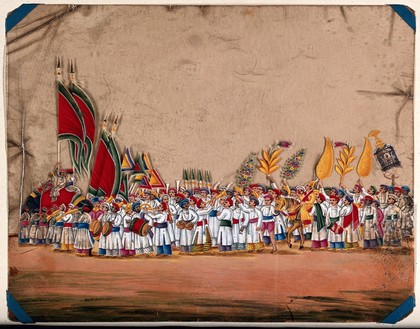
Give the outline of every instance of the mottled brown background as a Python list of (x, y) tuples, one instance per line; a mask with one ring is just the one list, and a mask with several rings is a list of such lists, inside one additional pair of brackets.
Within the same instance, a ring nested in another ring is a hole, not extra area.
[[(118, 143), (121, 151), (129, 145), (133, 152), (149, 152), (155, 166), (166, 181), (172, 185), (181, 177), (182, 169), (189, 167), (210, 170), (215, 181), (231, 182), (242, 161), (252, 151), (258, 152), (276, 140), (291, 140), (294, 144), (294, 149), (283, 152), (281, 163), (299, 148), (306, 148), (307, 156), (302, 171), (291, 184), (300, 184), (313, 178), (314, 167), (322, 150), (325, 136), (355, 145), (357, 156), (361, 153), (365, 136), (373, 129), (380, 129), (382, 140), (395, 146), (404, 170), (397, 183), (413, 186), (413, 104), (409, 99), (399, 118), (400, 134), (396, 133), (396, 115), (405, 97), (362, 94), (356, 90), (395, 92), (394, 85), (404, 89), (413, 84), (414, 54), (414, 31), (388, 6), (127, 6), (84, 5), (44, 28), (7, 46), (6, 50), (7, 104), (7, 139), (20, 142), (20, 109), (26, 112), (26, 148), (35, 156), (27, 158), (24, 187), (25, 198), (38, 182), (44, 180), (57, 159), (56, 118), (55, 60), (58, 55), (64, 58), (66, 80), (69, 60), (76, 60), (78, 79), (83, 81), (95, 104), (99, 116), (112, 111), (123, 113), (118, 133)], [(22, 158), (18, 157), (8, 162), (9, 233), (16, 233)], [(40, 5), (6, 35), (9, 41), (34, 27), (38, 19), (65, 10), (64, 5)], [(380, 184), (385, 181), (376, 162), (366, 183)], [(357, 175), (353, 171), (344, 181), (350, 185), (356, 181)], [(339, 176), (334, 172), (326, 184), (338, 184)], [(8, 146), (8, 159), (20, 151), (16, 148)], [(84, 177), (77, 183), (85, 191), (88, 183)], [(68, 152), (63, 152), (64, 163), (69, 164)], [(258, 174), (255, 180), (265, 182), (264, 175)], [(279, 172), (273, 175), (279, 182)]]

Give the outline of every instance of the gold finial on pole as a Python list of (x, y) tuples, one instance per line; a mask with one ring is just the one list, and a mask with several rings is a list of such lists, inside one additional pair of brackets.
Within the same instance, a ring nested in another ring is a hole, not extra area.
[(383, 147), (385, 144), (378, 136), (380, 132), (379, 130), (373, 130), (369, 133), (368, 137), (373, 137), (375, 138), (376, 146), (378, 149)]

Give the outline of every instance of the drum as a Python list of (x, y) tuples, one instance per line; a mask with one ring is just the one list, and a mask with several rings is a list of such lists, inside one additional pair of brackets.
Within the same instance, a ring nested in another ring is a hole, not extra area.
[(192, 222), (188, 222), (186, 225), (186, 229), (191, 230), (194, 228), (194, 223)]
[(148, 221), (140, 218), (137, 218), (133, 220), (130, 225), (130, 229), (132, 232), (141, 236), (146, 236), (152, 227), (149, 225)]
[(93, 237), (101, 236), (100, 235), (100, 234), (102, 230), (102, 225), (100, 221), (98, 220), (92, 220), (91, 224), (90, 225), (90, 232), (91, 232)]
[(108, 236), (112, 231), (112, 224), (109, 222), (105, 222), (103, 226), (102, 225), (102, 229), (101, 231), (104, 237)]
[(177, 221), (176, 224), (177, 227), (182, 230), (183, 229), (185, 229), (186, 225), (185, 221), (181, 220), (179, 221)]

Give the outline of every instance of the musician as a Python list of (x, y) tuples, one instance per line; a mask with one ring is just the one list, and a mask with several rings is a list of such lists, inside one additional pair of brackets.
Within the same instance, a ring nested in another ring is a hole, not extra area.
[[(77, 211), (73, 213), (72, 220), (72, 225), (73, 237), (75, 238), (77, 233), (78, 225), (80, 219), (81, 213), (80, 211)], [(77, 209), (77, 207), (74, 208)]]
[(210, 245), (211, 247), (211, 237), (208, 225), (208, 216), (212, 208), (210, 204), (205, 202), (204, 199), (199, 199), (197, 202), (197, 208), (196, 212), (198, 216), (198, 218), (193, 238), (193, 242), (192, 253), (200, 253), (211, 250)]
[(234, 201), (232, 211), (233, 209), (232, 228), (233, 242), (232, 246), (232, 250), (246, 250), (246, 232), (239, 230), (243, 224), (245, 220), (244, 218), (244, 214), (239, 206), (239, 201), (238, 203), (237, 198), (241, 199), (243, 193), (241, 188), (235, 186), (234, 191)]
[(42, 211), (40, 215), (40, 218), (38, 226), (36, 233), (36, 244), (45, 244), (46, 242), (46, 238), (48, 230), (47, 214), (47, 210), (46, 208), (42, 208)]
[(20, 226), (19, 235), (19, 243), (21, 244), (25, 244), (29, 242), (29, 235), (30, 221), (31, 215), (30, 217), (29, 207), (25, 206), (21, 215), (19, 222)]
[(209, 227), (211, 235), (212, 241), (212, 247), (216, 247), (218, 245), (217, 242), (217, 237), (219, 229), (220, 222), (217, 218), (217, 212), (222, 210), (222, 206), (220, 202), (219, 192), (216, 190), (211, 190), (211, 197), (212, 201), (210, 203), (212, 207), (212, 209), (210, 213), (209, 214)]
[(259, 208), (263, 207), (264, 205), (264, 196), (266, 192), (266, 188), (261, 184), (253, 184), (253, 192), (257, 194), (256, 197), (257, 197), (259, 202), (258, 207)]
[(73, 219), (74, 215), (78, 213), (78, 209), (71, 202), (68, 206), (68, 210), (66, 214), (62, 217), (63, 227), (63, 229), (61, 239), (61, 250), (64, 251), (72, 251), (74, 247), (74, 236), (72, 226), (73, 228)]
[(120, 251), (122, 247), (122, 242), (120, 232), (120, 227), (122, 224), (123, 219), (119, 213), (120, 209), (119, 205), (116, 203), (112, 203), (110, 207), (110, 212), (106, 215), (108, 216), (108, 220), (112, 225), (112, 231), (106, 238), (106, 256), (111, 257), (120, 257)]
[(392, 246), (397, 247), (401, 247), (402, 234), (401, 229), (401, 221), (402, 217), (400, 208), (396, 204), (397, 198), (394, 194), (389, 194), (387, 201), (388, 205), (384, 211), (384, 246), (388, 247)]
[(155, 233), (153, 239), (153, 244), (157, 249), (157, 255), (163, 255), (168, 256), (172, 254), (171, 243), (175, 240), (171, 230), (169, 229), (170, 225), (170, 216), (167, 203), (163, 202), (158, 206), (156, 210), (149, 212), (145, 215), (145, 219), (148, 219), (150, 224), (155, 228)]
[(260, 231), (262, 224), (263, 216), (261, 210), (257, 207), (259, 203), (258, 199), (254, 196), (249, 197), (249, 204), (247, 205), (244, 201), (239, 198), (235, 199), (237, 200), (242, 211), (247, 215), (243, 224), (240, 229), (242, 232), (246, 230), (247, 234), (247, 250), (250, 252), (258, 251), (259, 252), (263, 251), (264, 247), (261, 242)]
[(316, 195), (316, 200), (311, 211), (311, 215), (313, 216), (312, 229), (312, 234), (311, 241), (312, 239), (311, 249), (314, 250), (323, 249), (328, 247), (328, 239), (327, 241), (328, 232), (327, 232), (325, 219), (327, 211), (327, 207), (325, 201), (326, 199), (323, 193), (318, 192)]
[[(103, 227), (105, 223), (109, 221), (110, 217), (109, 218), (108, 214), (110, 207), (108, 203), (106, 202), (102, 202), (100, 207), (102, 212), (97, 219), (101, 221), (101, 226)], [(101, 231), (98, 246), (98, 255), (101, 256), (105, 256), (106, 254), (106, 237), (104, 236), (102, 232)]]
[(217, 212), (217, 218), (220, 222), (218, 235), (217, 242), (219, 245), (219, 251), (223, 253), (226, 252), (232, 251), (233, 236), (232, 235), (232, 226), (233, 210), (232, 212), (233, 200), (230, 198), (226, 198), (220, 202), (223, 207), (223, 209)]
[[(92, 227), (92, 223), (93, 225), (95, 221), (99, 221), (100, 216), (104, 213), (104, 210), (102, 210), (101, 203), (98, 197), (94, 197), (91, 199), (90, 200), (93, 205), (93, 208), (89, 214), (91, 217), (91, 223), (90, 227)], [(98, 239), (97, 237), (95, 238), (94, 236), (94, 244)]]
[(197, 209), (198, 209), (196, 205), (198, 201), (198, 200), (195, 196), (191, 196), (189, 199), (189, 209), (191, 209), (195, 211), (197, 211)]
[(326, 225), (329, 230), (328, 232), (329, 250), (335, 250), (344, 248), (343, 234), (343, 216), (340, 216), (340, 209), (341, 209), (338, 205), (340, 198), (334, 195), (330, 197), (330, 206), (328, 209), (326, 217)]
[(78, 223), (77, 233), (76, 233), (74, 246), (75, 250), (75, 254), (79, 256), (91, 256), (91, 252), (94, 244), (94, 241), (89, 229), (92, 220), (90, 214), (93, 208), (92, 202), (88, 202), (82, 206), (81, 213)]
[(46, 244), (51, 244), (52, 242), (54, 232), (55, 218), (54, 218), (57, 213), (59, 212), (59, 208), (58, 206), (54, 204), (47, 213), (46, 220), (48, 224), (48, 227), (46, 235)]
[(34, 245), (36, 244), (36, 234), (40, 218), (39, 209), (35, 209), (32, 215), (31, 216), (30, 222), (29, 239), (29, 244)]
[(190, 209), (189, 199), (182, 199), (179, 204), (182, 209), (179, 215), (179, 222), (189, 226), (182, 228), (179, 226), (180, 230), (180, 254), (185, 253), (192, 253), (192, 240), (194, 231), (193, 230), (195, 224), (198, 220), (198, 216), (196, 212), (192, 209)]
[(132, 222), (132, 216), (133, 212), (131, 206), (132, 205), (127, 205), (126, 208), (122, 223), (123, 228), (122, 243), (122, 247), (120, 251), (120, 255), (123, 256), (134, 256), (135, 252), (134, 235), (130, 228), (130, 226)]
[(59, 207), (58, 213), (51, 218), (49, 221), (54, 223), (54, 227), (52, 239), (51, 243), (53, 244), (53, 251), (59, 251), (61, 248), (61, 241), (64, 223), (61, 219), (65, 214), (67, 209), (65, 204), (61, 204)]
[[(150, 240), (149, 233), (145, 236), (140, 236), (142, 235), (138, 234), (133, 233), (134, 237), (134, 241), (135, 253), (136, 255), (140, 255), (149, 254), (153, 252), (153, 246)], [(144, 204), (143, 203), (137, 202), (132, 205), (133, 214), (132, 215), (132, 222), (136, 219), (140, 219), (149, 220), (145, 218), (146, 211), (146, 207), (142, 205)]]
[(169, 210), (171, 215), (173, 232), (174, 232), (174, 237), (175, 241), (174, 244), (177, 249), (179, 247), (180, 235), (180, 230), (177, 226), (176, 224), (179, 218), (179, 215), (182, 209), (179, 205), (179, 202), (183, 199), (183, 195), (179, 193), (175, 195), (175, 203), (169, 203)]
[(242, 198), (245, 204), (249, 204), (250, 198), (250, 197), (252, 194), (252, 189), (250, 187), (246, 187), (243, 189), (243, 193)]
[(174, 187), (168, 189), (169, 200), (169, 204), (167, 205), (174, 205), (176, 203), (176, 199), (175, 197), (177, 193), (176, 188), (172, 188)]
[(272, 249), (271, 253), (275, 253), (277, 250), (277, 246), (275, 236), (274, 238), (275, 221), (274, 216), (275, 218), (276, 213), (275, 209), (273, 205), (273, 199), (272, 195), (268, 193), (264, 195), (264, 204), (261, 208), (261, 210), (263, 217), (261, 231), (264, 236), (265, 231), (266, 233), (267, 231), (271, 241), (270, 241), (272, 245)]
[[(160, 202), (157, 199), (156, 195), (150, 190), (145, 190), (144, 193), (144, 199), (142, 203), (142, 205), (144, 204), (144, 205), (148, 204), (150, 209), (157, 208)], [(146, 206), (142, 206), (144, 207), (146, 207)]]
[(211, 200), (211, 197), (209, 195), (209, 190), (205, 188), (200, 188), (200, 192), (199, 195), (200, 199), (202, 199), (205, 203), (209, 204)]
[(375, 248), (379, 246), (377, 239), (376, 232), (376, 228), (378, 224), (377, 221), (377, 209), (373, 205), (374, 199), (369, 195), (364, 197), (365, 205), (363, 209), (363, 215), (361, 219), (361, 226), (364, 227), (363, 246), (364, 249), (369, 248)]

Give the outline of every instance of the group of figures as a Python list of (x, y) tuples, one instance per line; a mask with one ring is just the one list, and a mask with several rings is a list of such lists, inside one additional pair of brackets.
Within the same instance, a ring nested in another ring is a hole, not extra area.
[(42, 245), (51, 244), (56, 251), (74, 251), (78, 255), (90, 256), (96, 242), (99, 256), (132, 256), (146, 254), (171, 255), (173, 249), (178, 249), (180, 254), (213, 253), (213, 248), (218, 247), (220, 253), (228, 253), (233, 251), (258, 252), (271, 245), (271, 253), (277, 252), (277, 241), (284, 241), (292, 248), (292, 236), (299, 245), (299, 249), (303, 249), (305, 240), (311, 241), (311, 249), (341, 250), (351, 248), (401, 247), (403, 239), (413, 237), (413, 200), (408, 186), (390, 186), (383, 184), (378, 189), (374, 186), (364, 187), (360, 179), (351, 191), (342, 184), (339, 188), (324, 187), (321, 181), (310, 181), (302, 186), (290, 187), (284, 179), (280, 189), (259, 184), (253, 184), (243, 189), (237, 186), (231, 189), (224, 187), (219, 189), (197, 188), (190, 190), (186, 188), (161, 190), (143, 189), (130, 195), (128, 201), (118, 198), (79, 197), (75, 202), (34, 211), (25, 208), (21, 216), (19, 239), (20, 244)]

